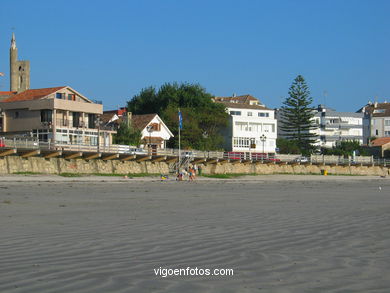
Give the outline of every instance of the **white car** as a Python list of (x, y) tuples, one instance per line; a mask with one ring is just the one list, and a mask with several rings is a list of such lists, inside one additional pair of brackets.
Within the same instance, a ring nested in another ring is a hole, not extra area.
[(305, 163), (309, 162), (309, 158), (302, 156), (303, 157), (299, 157), (294, 160), (296, 162)]

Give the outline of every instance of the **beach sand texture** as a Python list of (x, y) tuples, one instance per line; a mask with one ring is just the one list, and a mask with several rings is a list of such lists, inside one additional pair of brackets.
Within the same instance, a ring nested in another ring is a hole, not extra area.
[[(389, 179), (361, 180), (349, 177), (323, 180), (310, 179), (286, 180), (281, 177), (260, 176), (249, 180), (205, 180), (192, 183), (154, 180), (145, 181), (129, 180), (122, 182), (0, 182), (0, 292), (217, 292), (390, 292), (390, 183)], [(154, 268), (234, 268), (234, 276), (174, 276), (165, 278), (155, 275)]]

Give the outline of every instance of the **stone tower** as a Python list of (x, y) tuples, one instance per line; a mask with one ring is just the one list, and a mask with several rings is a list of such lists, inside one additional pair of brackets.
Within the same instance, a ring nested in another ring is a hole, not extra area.
[(10, 51), (10, 91), (22, 92), (30, 88), (30, 61), (18, 61), (18, 51), (16, 46), (16, 42), (14, 32), (12, 35)]

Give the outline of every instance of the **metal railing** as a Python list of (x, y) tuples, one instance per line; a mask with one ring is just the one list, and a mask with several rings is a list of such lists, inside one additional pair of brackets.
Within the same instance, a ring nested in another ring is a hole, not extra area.
[[(303, 157), (300, 155), (269, 155), (264, 153), (236, 152), (202, 151), (192, 150), (181, 150), (181, 157), (182, 159), (181, 166), (195, 158), (234, 160), (261, 162), (281, 162), (290, 163), (295, 162), (299, 163), (322, 164), (327, 165), (331, 164), (342, 165), (371, 165), (390, 166), (390, 159), (380, 158), (375, 158), (372, 156), (351, 156), (347, 157), (330, 155), (312, 155), (309, 157)], [(71, 151), (88, 152), (112, 153), (123, 154), (148, 155), (148, 150), (134, 146), (122, 145), (100, 145), (66, 144), (60, 143), (44, 142), (37, 139), (20, 137), (12, 138), (0, 138), (0, 148), (33, 149)], [(168, 156), (179, 157), (179, 149), (167, 149), (159, 149), (152, 155), (163, 156)], [(175, 166), (177, 169), (177, 162)]]

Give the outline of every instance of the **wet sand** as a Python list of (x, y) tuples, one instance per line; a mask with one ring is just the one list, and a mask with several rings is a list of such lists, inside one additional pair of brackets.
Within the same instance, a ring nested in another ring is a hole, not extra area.
[[(390, 292), (390, 180), (377, 177), (363, 177), (279, 176), (250, 176), (236, 180), (202, 180), (192, 183), (147, 179), (93, 178), (81, 179), (34, 176), (10, 176), (0, 178), (0, 292), (221, 292)], [(234, 276), (173, 276), (165, 278), (155, 275), (154, 270), (160, 268), (223, 268), (234, 269)]]

